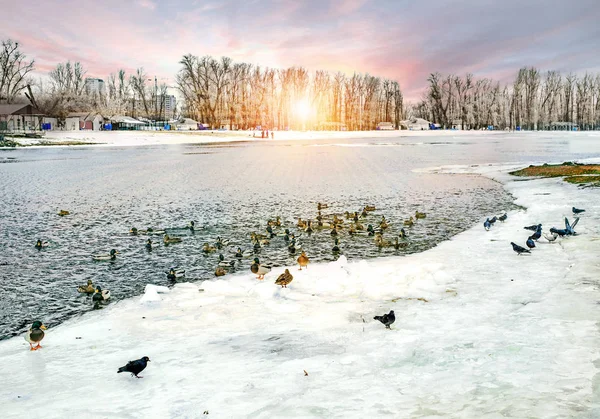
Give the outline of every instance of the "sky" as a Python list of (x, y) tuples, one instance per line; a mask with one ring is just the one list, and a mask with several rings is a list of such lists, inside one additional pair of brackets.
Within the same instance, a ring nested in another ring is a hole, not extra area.
[(0, 39), (11, 38), (20, 42), (23, 52), (36, 60), (37, 75), (47, 74), (58, 62), (80, 61), (87, 70), (87, 76), (104, 78), (122, 68), (132, 73), (139, 66), (163, 82), (173, 85), (181, 57), (189, 52), (195, 55), (229, 56), (235, 60), (271, 67), (303, 66), (309, 69), (367, 73), (399, 81), (407, 100), (418, 100), (430, 73), (435, 72), (458, 74), (471, 73), (478, 77), (489, 77), (510, 82), (520, 67), (533, 65), (543, 71), (552, 70), (581, 73), (600, 72), (600, 0), (272, 0), (103, 0), (46, 0), (34, 3), (11, 0), (0, 0), (0, 9), (4, 17), (0, 26)]

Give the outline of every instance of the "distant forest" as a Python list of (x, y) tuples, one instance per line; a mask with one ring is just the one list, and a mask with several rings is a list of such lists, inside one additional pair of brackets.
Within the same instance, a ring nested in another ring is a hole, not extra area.
[[(576, 125), (582, 130), (600, 129), (600, 74), (563, 75), (555, 71), (542, 72), (532, 66), (519, 69), (512, 83), (504, 84), (488, 78), (479, 79), (470, 74), (459, 76), (434, 73), (429, 76), (421, 100), (415, 103), (405, 103), (399, 82), (367, 74), (346, 75), (340, 72), (310, 71), (302, 67), (275, 69), (247, 63), (236, 63), (231, 58), (188, 55), (182, 57), (174, 85), (169, 86), (150, 77), (141, 67), (132, 75), (120, 69), (104, 78), (104, 91), (89, 91), (86, 84), (86, 70), (79, 62), (58, 63), (45, 80), (34, 80), (35, 61), (27, 58), (16, 41), (3, 40), (0, 52), (0, 103), (30, 102), (44, 114), (62, 118), (72, 112), (98, 112), (106, 116), (122, 115), (158, 120), (188, 117), (216, 129), (225, 124), (233, 129), (245, 129), (260, 126), (272, 129), (373, 130), (383, 121), (397, 129), (402, 128), (402, 121), (419, 118), (438, 124), (442, 128), (480, 129), (492, 126), (496, 129), (514, 129), (518, 127), (530, 130), (569, 128)], [(176, 88), (184, 100), (172, 114), (167, 115), (163, 102), (169, 88)]]

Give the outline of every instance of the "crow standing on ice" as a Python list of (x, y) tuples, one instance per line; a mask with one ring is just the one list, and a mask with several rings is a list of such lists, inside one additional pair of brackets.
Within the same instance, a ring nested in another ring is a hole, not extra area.
[(575, 207), (572, 207), (572, 210), (573, 214), (579, 214), (585, 212), (585, 209), (579, 209)]
[(144, 357), (138, 360), (133, 361), (129, 361), (126, 365), (118, 369), (118, 373), (125, 372), (129, 372), (137, 378), (144, 378), (137, 375), (140, 373), (146, 368), (147, 364), (150, 360), (146, 355)]
[(392, 310), (387, 314), (385, 314), (381, 316), (375, 316), (374, 319), (379, 321), (386, 326), (387, 329), (390, 329), (390, 325), (394, 323), (395, 321), (395, 315), (393, 310)]
[(531, 253), (530, 250), (524, 248), (518, 245), (513, 242), (511, 242), (513, 249), (518, 255), (521, 255), (523, 253)]

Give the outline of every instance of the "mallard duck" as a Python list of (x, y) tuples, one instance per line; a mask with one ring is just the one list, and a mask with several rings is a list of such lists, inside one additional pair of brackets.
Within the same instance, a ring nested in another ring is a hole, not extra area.
[(271, 267), (267, 265), (261, 265), (259, 260), (258, 258), (254, 258), (254, 262), (251, 266), (251, 272), (257, 275), (259, 280), (263, 280), (265, 275), (271, 271)]
[(182, 241), (183, 240), (179, 237), (170, 237), (169, 235), (165, 234), (165, 237), (164, 235), (163, 239), (164, 244), (170, 244), (181, 243)]
[(235, 261), (231, 260), (232, 261), (225, 260), (223, 254), (219, 254), (219, 261), (218, 266), (223, 267), (228, 267), (226, 268), (232, 267), (235, 265)]
[(402, 249), (407, 247), (408, 245), (408, 243), (406, 242), (399, 242), (398, 238), (396, 236), (393, 246), (396, 250)]
[(107, 303), (110, 297), (110, 291), (106, 290), (102, 290), (100, 286), (96, 286), (96, 291), (93, 295), (92, 298), (95, 308), (97, 308), (100, 303)]
[(334, 223), (333, 228), (330, 233), (333, 236), (337, 236), (338, 234), (337, 227)]
[(293, 277), (291, 273), (290, 273), (288, 269), (285, 269), (285, 272), (280, 275), (275, 282), (276, 285), (281, 285), (283, 289), (288, 287), (286, 286), (291, 283), (293, 279)]
[(108, 254), (103, 254), (93, 255), (92, 257), (94, 261), (107, 261), (114, 260), (116, 259), (116, 255), (120, 253), (115, 250), (116, 249), (111, 249), (110, 253)]
[(70, 214), (70, 212), (65, 210), (60, 210), (58, 213), (58, 215), (62, 217), (63, 216), (71, 215)]
[(389, 242), (383, 239), (383, 237), (382, 233), (379, 232), (375, 234), (375, 238), (374, 239), (376, 246), (380, 248), (385, 247), (389, 245)]
[(49, 243), (47, 241), (43, 241), (38, 239), (36, 242), (35, 248), (40, 249), (44, 248), (49, 246)]
[(390, 226), (389, 225), (386, 220), (385, 217), (382, 217), (382, 219), (379, 225), (380, 228), (382, 229), (386, 229)]
[(352, 218), (352, 220), (356, 223), (358, 223), (359, 219), (358, 214), (357, 212), (354, 212), (354, 214)]
[(188, 224), (188, 228), (192, 233), (195, 232), (195, 223), (194, 221), (190, 221), (189, 226)]
[(318, 213), (316, 217), (317, 221), (322, 221), (323, 219), (323, 215), (322, 217), (321, 211), (318, 211)]
[(224, 247), (229, 245), (229, 240), (225, 239), (224, 241), (220, 236), (217, 236), (217, 238), (215, 242), (215, 246), (217, 249), (221, 249)]
[(367, 213), (366, 209), (362, 208), (364, 209), (361, 212), (361, 216), (362, 218), (366, 218), (368, 215), (368, 211)]
[(354, 225), (350, 225), (349, 229), (348, 230), (348, 234), (352, 236), (352, 235), (356, 234), (356, 230)]
[(223, 267), (219, 266), (217, 266), (215, 270), (215, 276), (218, 277), (226, 275), (227, 272), (226, 271)]
[(238, 258), (242, 258), (244, 256), (243, 253), (242, 249), (238, 247), (237, 252), (236, 250), (235, 257)]
[(162, 235), (166, 233), (166, 231), (164, 230), (155, 230), (152, 228), (147, 228), (147, 230), (145, 230), (146, 234), (151, 235)]
[[(42, 322), (38, 321), (34, 321), (31, 327), (27, 332), (24, 337), (26, 341), (30, 344), (30, 350), (34, 351), (39, 349), (43, 347), (39, 344), (43, 339), (45, 335), (44, 330), (47, 330), (47, 328)], [(37, 343), (37, 346), (33, 347), (33, 343)]]
[(328, 208), (328, 204), (326, 204), (318, 203), (317, 207), (318, 211), (323, 210), (321, 209), (326, 209)]
[(296, 252), (296, 243), (295, 239), (292, 239), (292, 240), (288, 246), (288, 251), (293, 254), (294, 253)]
[(355, 222), (353, 226), (357, 231), (362, 231), (364, 230), (364, 226), (360, 223), (359, 222)]
[(339, 225), (344, 223), (344, 220), (340, 218), (338, 218), (338, 216), (334, 214), (333, 219), (333, 224), (335, 225)]
[(414, 225), (414, 220), (412, 216), (407, 220), (405, 220), (403, 224), (410, 227)]
[(92, 280), (88, 280), (87, 283), (87, 285), (81, 285), (77, 287), (77, 291), (80, 293), (82, 293), (91, 294), (95, 292), (95, 287), (93, 286), (93, 282)]
[(266, 228), (267, 233), (269, 233), (269, 238), (271, 239), (276, 236), (271, 225), (268, 225)]
[(145, 247), (147, 251), (152, 251), (152, 240), (150, 239), (148, 239), (146, 244)]
[(338, 238), (335, 238), (334, 243), (334, 245), (331, 251), (335, 253), (340, 252), (339, 243), (339, 242)]
[(281, 225), (281, 221), (280, 216), (277, 216), (275, 220), (270, 220), (268, 221), (268, 225), (274, 227), (280, 227)]
[(399, 233), (399, 237), (403, 239), (406, 238), (407, 234), (405, 230), (403, 229), (405, 228), (401, 228)]
[(376, 207), (372, 205), (367, 205), (364, 207), (365, 211), (376, 211)]
[(306, 222), (304, 221), (300, 218), (298, 218), (297, 227), (300, 229), (305, 229), (307, 226)]
[(422, 219), (426, 218), (426, 213), (421, 212), (417, 211), (415, 213), (415, 218), (418, 219)]
[(133, 235), (137, 235), (138, 233), (138, 229), (136, 227), (132, 227), (131, 229), (130, 227), (129, 233)]
[(367, 228), (367, 232), (369, 236), (374, 236), (375, 234), (375, 232), (373, 226), (370, 224), (368, 224)]
[(302, 270), (302, 267), (308, 268), (307, 267), (309, 263), (309, 259), (304, 251), (303, 250), (301, 254), (297, 259), (297, 261), (300, 267), (299, 270)]
[(311, 233), (313, 232), (312, 223), (313, 222), (309, 220), (305, 229), (305, 232), (310, 234)]
[(185, 277), (185, 270), (181, 269), (179, 269), (176, 267), (171, 267), (167, 273), (166, 272), (167, 276), (168, 279), (173, 281), (179, 278)]
[(212, 246), (207, 243), (204, 243), (203, 248), (202, 246), (202, 251), (205, 253), (209, 253), (214, 252), (217, 250), (216, 247)]

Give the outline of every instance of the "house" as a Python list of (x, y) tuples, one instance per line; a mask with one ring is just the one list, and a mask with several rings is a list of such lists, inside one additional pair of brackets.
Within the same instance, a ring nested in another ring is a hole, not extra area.
[(112, 127), (110, 128), (113, 130), (138, 130), (145, 126), (145, 123), (131, 117), (125, 116), (114, 116), (108, 119), (111, 123)]
[(182, 118), (173, 124), (174, 129), (182, 131), (197, 130), (199, 129), (199, 123), (196, 121), (192, 119), (188, 118)]
[(377, 130), (394, 130), (395, 128), (392, 122), (381, 122), (377, 124)]
[(65, 130), (92, 130), (97, 131), (101, 130), (104, 124), (105, 118), (98, 113), (92, 112), (80, 112), (76, 113), (70, 113), (65, 120)]
[(25, 104), (0, 104), (0, 131), (21, 131), (25, 132), (30, 131), (40, 131), (42, 128), (42, 122), (43, 114), (31, 105)]
[(431, 125), (430, 122), (422, 118), (411, 118), (411, 119), (403, 121), (400, 122), (401, 129), (414, 130), (429, 130)]

